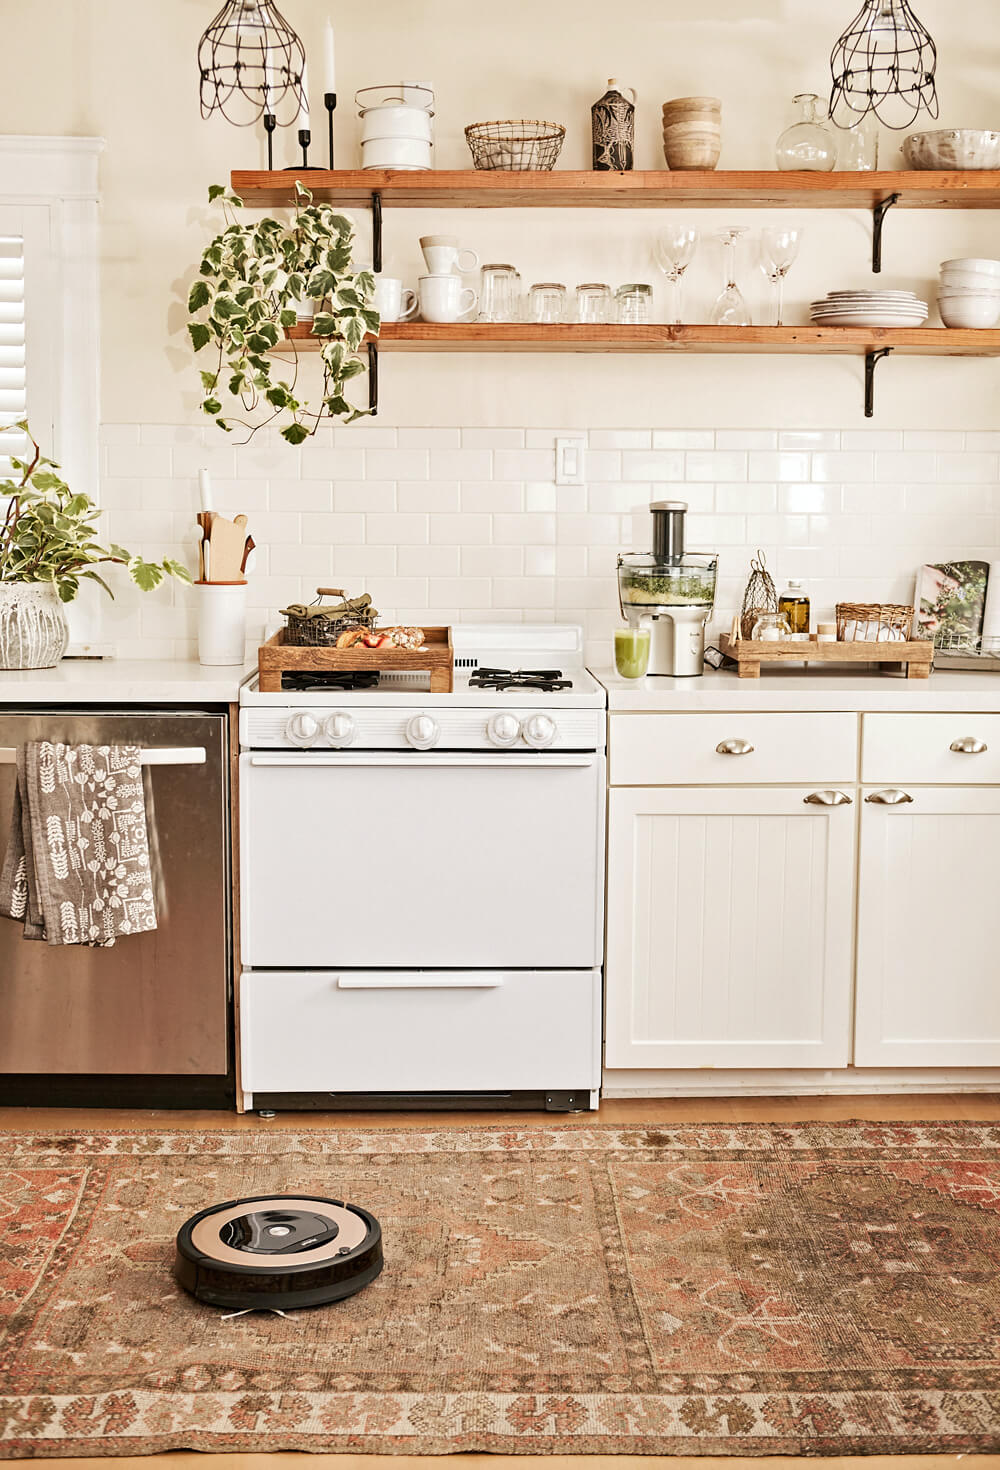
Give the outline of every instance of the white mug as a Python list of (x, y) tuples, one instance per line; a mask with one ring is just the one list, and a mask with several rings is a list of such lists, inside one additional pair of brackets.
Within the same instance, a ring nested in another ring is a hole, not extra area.
[[(479, 256), (471, 249), (461, 248), (457, 237), (445, 235), (431, 235), (419, 239), (429, 274), (446, 274), (457, 270), (460, 273), (470, 273), (479, 267)], [(461, 264), (463, 258), (469, 263)]]
[(471, 288), (463, 287), (461, 278), (454, 274), (430, 274), (419, 278), (419, 294), (421, 314), (425, 321), (444, 323), (455, 322), (475, 309), (478, 302), (478, 293)]
[(416, 293), (411, 288), (404, 288), (401, 279), (381, 275), (376, 277), (374, 296), (374, 306), (382, 321), (388, 323), (405, 321), (416, 313), (418, 302)]

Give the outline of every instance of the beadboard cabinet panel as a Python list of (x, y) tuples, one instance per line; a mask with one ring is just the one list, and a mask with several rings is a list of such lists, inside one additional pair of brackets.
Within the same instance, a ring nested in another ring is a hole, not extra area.
[(1000, 1059), (1000, 790), (988, 787), (915, 787), (904, 792), (913, 799), (890, 805), (865, 801), (862, 808), (859, 892), (855, 1062), (860, 1066), (996, 1066)]
[(610, 796), (606, 1054), (608, 1067), (757, 1067), (846, 1066), (849, 1060), (853, 904), (855, 807), (806, 804), (809, 787), (742, 790), (613, 789)]

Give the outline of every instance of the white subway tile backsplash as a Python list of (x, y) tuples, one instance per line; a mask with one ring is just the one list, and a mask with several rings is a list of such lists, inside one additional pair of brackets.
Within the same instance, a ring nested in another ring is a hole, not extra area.
[[(332, 513), (304, 513), (301, 518), (301, 535), (304, 543), (328, 542), (335, 545), (341, 543), (359, 543), (365, 539), (365, 516), (358, 513), (332, 512)], [(277, 531), (269, 531), (267, 526), (260, 526), (260, 518), (255, 518), (255, 527), (260, 527), (264, 540), (293, 540), (286, 523), (296, 518), (286, 514), (276, 515), (272, 513), (267, 519), (272, 522), (278, 522)]]
[(998, 455), (980, 452), (947, 452), (937, 454), (937, 478), (943, 482), (996, 482), (998, 473)]
[[(875, 457), (875, 477), (880, 484), (915, 482), (933, 482), (936, 477), (936, 461), (933, 453), (921, 451), (905, 450), (906, 451), (877, 453)], [(841, 479), (857, 480), (863, 477), (844, 474)]]
[[(339, 512), (389, 512), (396, 509), (396, 482), (360, 479), (338, 481), (335, 486), (325, 486), (327, 501), (332, 503), (332, 508)], [(309, 510), (330, 509), (329, 503), (325, 506), (308, 506)], [(303, 489), (312, 488), (303, 482)]]
[(554, 483), (540, 482), (529, 482), (523, 487), (524, 497), (524, 511), (538, 513), (553, 513), (557, 507), (557, 488)]
[(429, 598), (439, 606), (455, 608), (462, 610), (476, 607), (489, 602), (491, 597), (491, 583), (488, 577), (455, 576), (457, 577), (432, 577), (429, 582)]
[(524, 507), (524, 486), (515, 483), (488, 481), (463, 483), (461, 487), (461, 510), (479, 512), (520, 512)]
[(589, 449), (597, 450), (649, 449), (652, 445), (651, 430), (628, 429), (624, 430), (592, 429), (589, 434)]
[[(773, 450), (779, 448), (779, 436), (776, 430), (757, 429), (751, 430), (715, 430), (715, 448), (719, 450), (734, 450), (744, 452), (751, 450)], [(695, 448), (712, 446), (689, 446)]]
[(520, 576), (524, 568), (524, 550), (518, 546), (464, 546), (459, 550), (461, 571), (463, 575), (501, 578)]
[(462, 446), (462, 431), (457, 428), (398, 428), (397, 433), (397, 444), (401, 448), (456, 449)]
[(457, 546), (399, 545), (396, 553), (398, 573), (402, 576), (424, 576), (440, 578), (457, 577), (460, 571), (461, 550)]
[[(842, 447), (847, 448), (853, 446), (841, 445), (841, 435), (839, 431), (821, 430), (785, 430), (779, 432), (777, 447), (782, 450), (837, 451)], [(747, 445), (748, 448), (762, 447), (755, 445)]]
[[(425, 479), (429, 478), (429, 451), (412, 449), (387, 449), (374, 448), (365, 450), (365, 475), (373, 478), (402, 480)], [(445, 473), (437, 468), (435, 474), (439, 476)], [(449, 451), (437, 451), (437, 453), (449, 453)]]
[(462, 546), (469, 544), (476, 545), (483, 545), (491, 543), (491, 515), (467, 512), (458, 514), (432, 514), (429, 518), (429, 542)]
[[(433, 478), (447, 480), (485, 480), (493, 476), (493, 455), (489, 449), (458, 448), (454, 449), (434, 449), (430, 456), (430, 473)], [(522, 479), (522, 475), (504, 478)]]
[(733, 484), (719, 483), (715, 485), (715, 509), (720, 512), (749, 512), (762, 513), (774, 511), (777, 507), (777, 486), (760, 483), (737, 482)]
[(130, 477), (135, 478), (168, 477), (172, 472), (171, 448), (164, 446), (155, 446), (112, 442), (107, 449), (107, 474), (114, 478)]
[(688, 481), (699, 482), (738, 481), (747, 479), (747, 453), (731, 450), (715, 450), (711, 451), (688, 451), (685, 456), (684, 478)]
[(461, 433), (461, 444), (463, 448), (474, 449), (485, 449), (520, 448), (524, 447), (525, 433), (524, 429), (502, 428), (462, 428)]
[(653, 449), (710, 449), (714, 447), (716, 435), (714, 430), (653, 429), (652, 445)]
[(936, 451), (957, 451), (974, 447), (966, 444), (966, 437), (964, 431), (943, 431), (905, 430), (903, 436), (903, 447), (907, 450)]
[(874, 460), (872, 454), (859, 451), (816, 452), (812, 456), (811, 479), (820, 482), (842, 482), (846, 480), (860, 482), (874, 478)]
[(397, 504), (400, 511), (422, 511), (451, 512), (460, 510), (460, 485), (458, 481), (434, 481), (425, 482), (421, 481), (401, 481), (397, 488)]
[(627, 481), (661, 481), (672, 482), (684, 479), (684, 452), (679, 449), (654, 449), (650, 451), (626, 450), (621, 453), (621, 477)]
[(545, 545), (554, 544), (556, 537), (556, 518), (554, 514), (497, 514), (492, 517), (492, 540), (498, 545), (511, 544), (523, 545), (538, 544)]
[(804, 481), (810, 478), (810, 456), (807, 452), (789, 451), (770, 452), (766, 451), (750, 451), (748, 455), (748, 466), (747, 475), (749, 480), (771, 482)]
[(428, 518), (425, 514), (405, 513), (388, 514), (370, 513), (364, 517), (364, 539), (371, 544), (419, 544), (426, 543), (428, 539)]
[(840, 485), (832, 485), (811, 483), (782, 485), (778, 489), (778, 509), (786, 513), (833, 513), (841, 508), (842, 494)]
[[(366, 475), (365, 452), (359, 448), (322, 448), (310, 446), (302, 454), (301, 473), (304, 480), (335, 480), (340, 479), (359, 480)], [(268, 473), (281, 473), (280, 468)]]
[(335, 427), (332, 431), (334, 447), (351, 449), (360, 448), (391, 448), (397, 445), (397, 430), (393, 427), (363, 423), (356, 423), (349, 426)]
[[(527, 448), (523, 450), (498, 450), (493, 454), (493, 477), (502, 481), (555, 480), (555, 450)], [(472, 478), (483, 478), (488, 470), (473, 473)]]
[(377, 545), (369, 544), (357, 545), (335, 544), (333, 548), (333, 574), (346, 579), (354, 577), (387, 576), (394, 574), (397, 569), (397, 548), (393, 545)]

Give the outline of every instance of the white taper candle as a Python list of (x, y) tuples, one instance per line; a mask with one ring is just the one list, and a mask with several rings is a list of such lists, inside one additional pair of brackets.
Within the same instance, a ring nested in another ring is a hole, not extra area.
[(332, 20), (327, 19), (324, 30), (324, 85), (326, 94), (336, 94), (335, 67), (335, 55), (334, 32)]
[(199, 491), (202, 511), (212, 511), (214, 507), (209, 472), (207, 468), (202, 467), (199, 471)]
[(307, 65), (304, 61), (301, 76), (301, 99), (297, 122), (297, 131), (310, 131), (310, 125), (308, 91)]

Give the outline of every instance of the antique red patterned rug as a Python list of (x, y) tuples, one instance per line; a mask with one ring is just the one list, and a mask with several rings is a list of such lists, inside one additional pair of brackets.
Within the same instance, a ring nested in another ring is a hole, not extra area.
[[(121, 1455), (165, 1450), (712, 1454), (984, 1452), (1000, 1451), (1000, 1126), (943, 1123), (628, 1127), (590, 1125), (306, 1131), (0, 1134), (0, 1456)], [(386, 1270), (356, 1298), (284, 1318), (260, 1313), (231, 1320), (183, 1295), (172, 1281), (173, 1236), (184, 1218), (215, 1200), (293, 1190), (345, 1198), (368, 1206), (383, 1223)]]

